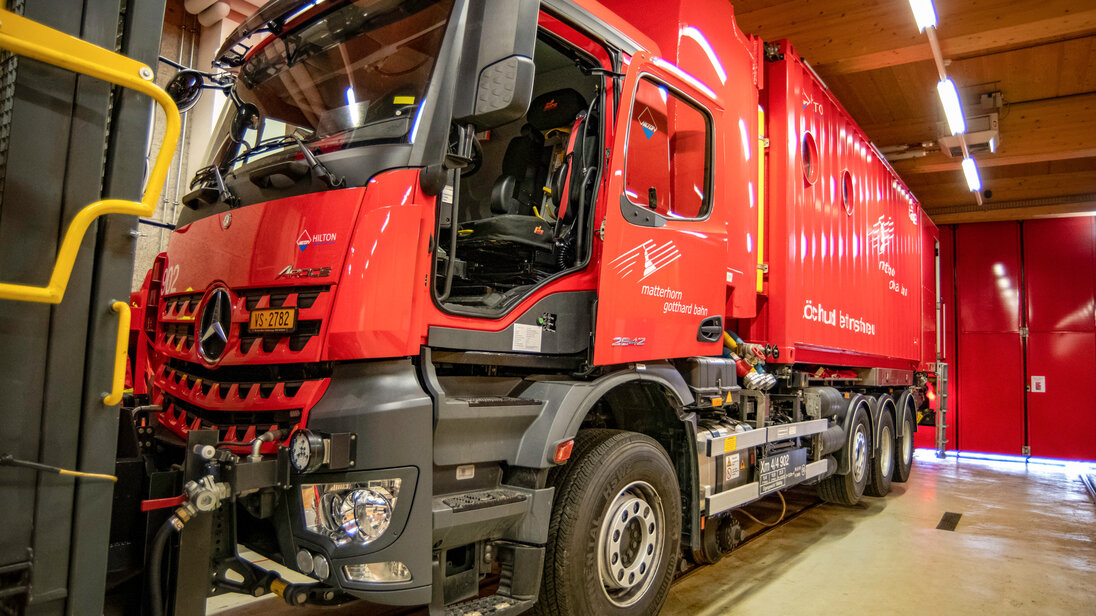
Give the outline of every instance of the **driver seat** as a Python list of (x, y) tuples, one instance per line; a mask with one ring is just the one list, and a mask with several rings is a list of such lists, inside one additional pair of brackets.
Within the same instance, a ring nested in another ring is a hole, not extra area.
[(556, 130), (566, 133), (578, 128), (588, 106), (582, 95), (573, 89), (567, 88), (546, 93), (533, 100), (520, 135), (511, 140), (506, 149), (502, 166), (502, 174), (495, 183), (490, 198), (492, 217), (468, 222), (461, 226), (461, 235), (465, 243), (494, 242), (513, 242), (541, 250), (552, 251), (554, 242), (554, 222), (537, 216), (544, 204), (549, 175), (555, 165), (565, 154), (569, 144), (566, 134), (546, 140), (546, 135)]

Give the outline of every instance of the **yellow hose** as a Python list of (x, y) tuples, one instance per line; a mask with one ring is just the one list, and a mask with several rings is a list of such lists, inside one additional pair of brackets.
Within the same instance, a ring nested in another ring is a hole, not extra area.
[(724, 346), (728, 348), (733, 351), (737, 351), (738, 345), (730, 335), (730, 334), (724, 331), (723, 338)]

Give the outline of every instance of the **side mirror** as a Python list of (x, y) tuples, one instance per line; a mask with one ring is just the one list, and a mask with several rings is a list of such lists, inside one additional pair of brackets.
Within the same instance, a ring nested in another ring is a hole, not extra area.
[(230, 129), (230, 136), (234, 142), (240, 143), (247, 129), (257, 129), (259, 125), (260, 113), (257, 107), (253, 104), (247, 102), (238, 105)]
[(474, 125), (479, 131), (493, 128), (521, 118), (531, 102), (535, 69), (533, 58), (537, 31), (539, 0), (471, 0), (468, 13), (468, 30), (457, 83), (476, 85), (458, 93), (453, 116), (459, 122)]
[(198, 71), (187, 69), (177, 73), (168, 84), (165, 89), (168, 94), (175, 103), (180, 113), (184, 113), (192, 108), (200, 100), (206, 77)]

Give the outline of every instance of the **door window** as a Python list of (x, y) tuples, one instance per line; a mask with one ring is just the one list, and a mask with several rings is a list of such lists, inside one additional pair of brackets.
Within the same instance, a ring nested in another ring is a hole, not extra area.
[(708, 215), (711, 201), (709, 194), (710, 178), (711, 123), (705, 112), (667, 87), (648, 78), (642, 78), (638, 84), (629, 127), (625, 184), (626, 194), (632, 203), (672, 219), (699, 219)]

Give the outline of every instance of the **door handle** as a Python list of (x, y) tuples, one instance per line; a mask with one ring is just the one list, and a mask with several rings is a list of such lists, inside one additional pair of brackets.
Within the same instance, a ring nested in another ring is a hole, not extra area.
[(723, 327), (722, 316), (715, 316), (704, 319), (701, 323), (698, 330), (697, 340), (701, 342), (716, 342), (721, 340), (723, 336)]

